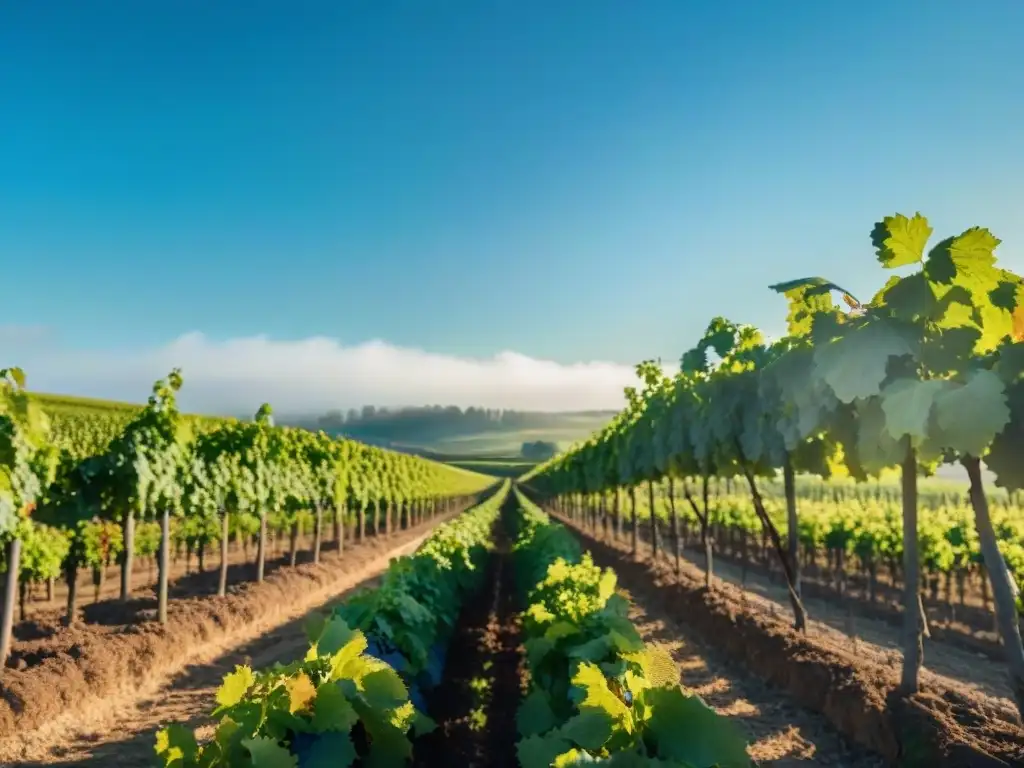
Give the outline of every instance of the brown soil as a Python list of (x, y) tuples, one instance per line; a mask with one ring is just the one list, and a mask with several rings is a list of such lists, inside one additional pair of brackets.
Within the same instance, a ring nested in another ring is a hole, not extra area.
[(519, 631), (507, 537), (500, 522), (496, 530), (496, 550), (489, 563), (484, 588), (464, 606), (449, 650), (443, 683), (428, 696), (429, 712), (439, 725), (437, 730), (416, 741), (413, 768), (457, 765), (472, 768), (518, 768), (515, 745), (518, 739), (515, 718), (521, 695), (522, 675)]
[[(154, 761), (154, 746), (157, 730), (171, 723), (177, 723), (198, 731), (201, 739), (211, 738), (216, 724), (210, 716), (215, 704), (214, 697), (225, 676), (238, 665), (249, 665), (257, 668), (290, 662), (300, 657), (307, 647), (303, 626), (311, 614), (328, 610), (358, 589), (375, 586), (381, 577), (377, 574), (360, 582), (317, 609), (310, 611), (226, 652), (214, 651), (198, 659), (149, 695), (108, 708), (102, 715), (86, 715), (61, 728), (45, 728), (34, 732), (15, 754), (20, 766), (27, 768), (46, 765), (79, 766), (115, 765), (120, 766), (151, 766)], [(7, 759), (8, 747), (4, 744), (0, 749), (0, 759)]]
[[(75, 653), (76, 631), (84, 627), (93, 632), (119, 633), (124, 625), (155, 620), (157, 607), (156, 581), (149, 576), (148, 569), (135, 569), (131, 598), (125, 602), (120, 601), (120, 572), (112, 569), (110, 578), (104, 579), (100, 601), (92, 600), (94, 594), (90, 575), (87, 589), (83, 577), (79, 577), (79, 594), (89, 599), (81, 603), (76, 615), (76, 626), (70, 630), (61, 623), (65, 613), (66, 585), (57, 585), (53, 603), (40, 602), (31, 606), (27, 618), (16, 623), (13, 630), (14, 642), (6, 667), (21, 671), (28, 670), (59, 652)], [(191, 597), (216, 596), (219, 577), (218, 566), (211, 567), (208, 560), (206, 571), (196, 571), (195, 563), (188, 574), (182, 559), (170, 568), (169, 599), (174, 600)], [(228, 583), (229, 589), (255, 580), (256, 571), (252, 552), (247, 559), (243, 550), (229, 553)], [(289, 566), (288, 555), (276, 555), (271, 549), (265, 564), (265, 577)], [(324, 561), (338, 556), (336, 543), (322, 546), (321, 556)], [(297, 564), (311, 563), (313, 553), (300, 550)]]
[[(922, 598), (932, 639), (968, 651), (972, 659), (979, 654), (1001, 663), (1005, 658), (995, 624), (994, 609), (987, 607), (976, 582), (972, 581), (966, 585), (963, 604), (949, 603), (924, 594)], [(803, 596), (841, 605), (848, 614), (890, 624), (898, 628), (902, 622), (903, 587), (895, 584), (887, 573), (880, 573), (877, 580), (875, 601), (871, 599), (867, 579), (857, 573), (847, 574), (845, 591), (841, 592), (836, 587), (834, 577), (827, 569), (815, 565), (802, 568), (801, 579)], [(752, 576), (763, 583), (784, 591), (784, 580), (773, 551), (755, 552), (752, 546), (745, 564), (740, 554), (724, 550), (724, 542), (719, 542), (714, 553), (715, 562), (731, 567), (726, 577), (739, 584), (745, 572), (748, 582)], [(695, 546), (685, 552), (692, 561), (703, 562), (703, 551)], [(650, 542), (650, 526), (641, 524), (641, 537)], [(660, 538), (671, 547), (667, 532), (662, 529)], [(696, 534), (692, 532), (687, 541), (699, 544)]]
[[(347, 546), (344, 553), (325, 556), (320, 564), (277, 569), (262, 584), (248, 583), (231, 588), (227, 596), (182, 597), (171, 602), (167, 625), (113, 623), (80, 626), (36, 642), (44, 645), (37, 664), (27, 670), (6, 670), (0, 683), (0, 765), (9, 760), (54, 761), (62, 749), (73, 759), (87, 755), (98, 745), (118, 740), (133, 733), (147, 730), (144, 765), (152, 761), (152, 734), (161, 723), (178, 718), (193, 699), (196, 674), (204, 686), (215, 689), (224, 673), (234, 666), (223, 658), (241, 658), (247, 651), (236, 651), (233, 657), (217, 656), (325, 603), (370, 575), (383, 570), (392, 556), (414, 550), (437, 521), (395, 534), (390, 540), (369, 539), (361, 545)], [(269, 652), (283, 642), (289, 651), (304, 647), (303, 633), (296, 625), (289, 631), (273, 632), (258, 641)], [(209, 697), (204, 696), (199, 710), (209, 711)], [(176, 677), (188, 664), (194, 665), (186, 674)], [(137, 619), (138, 611), (120, 617)], [(110, 606), (113, 613), (122, 606)]]
[[(1024, 731), (1017, 725), (1015, 712), (1007, 702), (984, 694), (952, 678), (923, 672), (921, 692), (907, 701), (896, 694), (900, 659), (893, 651), (862, 639), (855, 640), (816, 620), (805, 637), (793, 632), (782, 606), (764, 594), (750, 593), (718, 578), (715, 591), (710, 594), (703, 588), (703, 573), (687, 561), (678, 580), (667, 564), (636, 563), (622, 544), (604, 544), (576, 527), (591, 547), (597, 560), (613, 566), (641, 604), (656, 607), (661, 615), (686, 617), (686, 626), (671, 629), (712, 643), (726, 659), (740, 664), (776, 688), (776, 702), (784, 691), (799, 704), (824, 716), (841, 734), (894, 763), (925, 768), (976, 768), (1024, 764)], [(959, 674), (969, 676), (980, 660), (975, 656), (971, 667), (959, 667)], [(877, 630), (891, 638), (894, 628), (884, 623)], [(926, 649), (926, 659), (930, 661), (939, 654), (931, 644)], [(650, 560), (650, 549), (643, 543), (640, 555)], [(816, 618), (819, 607), (811, 606), (808, 611)], [(758, 589), (748, 578), (747, 589)], [(862, 622), (857, 629), (864, 635)]]
[[(902, 610), (879, 604), (873, 607), (868, 602), (838, 597), (832, 589), (816, 588), (816, 584), (803, 582), (804, 605), (813, 621), (807, 633), (812, 636), (821, 636), (859, 656), (869, 655), (876, 663), (884, 665), (901, 664)], [(1001, 647), (983, 648), (981, 639), (967, 637), (930, 621), (931, 637), (924, 640), (926, 670), (922, 674), (936, 686), (970, 691), (1000, 700), (999, 707), (1012, 714), (1014, 707), (1011, 690)], [(783, 576), (761, 569), (745, 568), (715, 552), (713, 569), (716, 581), (724, 581), (742, 588), (748, 599), (769, 613), (791, 620), (792, 613)], [(703, 555), (686, 551), (683, 559), (703, 575)], [(662, 567), (671, 568), (667, 558)]]

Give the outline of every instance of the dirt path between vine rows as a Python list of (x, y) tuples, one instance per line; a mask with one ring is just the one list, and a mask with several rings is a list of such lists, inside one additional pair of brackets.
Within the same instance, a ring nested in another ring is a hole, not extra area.
[[(512, 566), (507, 553), (507, 542), (499, 534), (484, 588), (463, 609), (449, 653), (444, 683), (429, 699), (430, 712), (440, 725), (438, 731), (417, 741), (413, 768), (459, 764), (476, 768), (516, 768), (515, 742), (519, 740), (514, 717), (522, 694), (524, 668), (516, 609)], [(750, 754), (762, 768), (810, 768), (814, 766), (852, 768), (885, 768), (884, 759), (846, 740), (823, 716), (796, 705), (788, 696), (728, 663), (683, 624), (672, 620), (641, 589), (631, 592), (625, 588), (642, 586), (620, 582), (620, 586), (632, 602), (631, 618), (645, 642), (665, 647), (679, 663), (682, 681), (724, 716), (734, 719), (749, 739)]]
[(289, 620), (275, 626), (251, 626), (245, 637), (234, 636), (209, 647), (179, 674), (162, 681), (139, 681), (146, 688), (133, 695), (129, 693), (107, 702), (103, 708), (70, 721), (44, 727), (0, 743), (0, 767), (15, 766), (26, 768), (47, 765), (78, 766), (153, 766), (155, 732), (172, 722), (200, 729), (200, 739), (212, 737), (213, 726), (208, 714), (213, 710), (215, 693), (225, 675), (241, 664), (262, 667), (299, 658), (308, 647), (303, 627), (308, 617), (318, 611), (328, 610), (357, 589), (376, 584), (391, 558), (412, 553), (432, 531), (429, 527), (405, 543), (362, 564), (337, 583), (334, 595), (328, 601), (312, 606), (299, 595)]
[[(513, 573), (500, 535), (482, 595), (465, 606), (450, 651), (444, 684), (431, 699), (431, 713), (439, 723), (439, 732), (417, 742), (414, 766), (463, 765), (478, 768), (504, 768), (517, 766), (514, 744), (518, 739), (513, 719), (520, 700), (523, 671), (514, 597)], [(851, 768), (885, 768), (884, 759), (848, 741), (822, 715), (800, 707), (786, 694), (728, 663), (684, 624), (671, 619), (644, 590), (642, 584), (626, 583), (620, 579), (620, 587), (632, 601), (631, 617), (644, 640), (667, 649), (679, 663), (682, 682), (723, 715), (736, 721), (749, 740), (751, 757), (763, 768), (809, 768), (813, 766)]]
[[(449, 648), (442, 684), (427, 696), (428, 712), (438, 725), (437, 730), (416, 740), (412, 768), (434, 768), (438, 766), (465, 766), (473, 768), (518, 768), (515, 744), (519, 738), (516, 725), (516, 715), (522, 693), (524, 673), (513, 566), (505, 527), (500, 521), (495, 528), (495, 550), (489, 561), (482, 589), (464, 605)], [(514, 508), (514, 497), (510, 494), (504, 513), (508, 516)]]
[[(853, 610), (834, 599), (805, 597), (803, 601), (809, 617), (808, 634), (880, 664), (893, 666), (898, 670), (902, 664), (902, 628), (883, 620), (855, 614)], [(978, 695), (991, 700), (994, 705), (1012, 712), (1014, 706), (1005, 662), (992, 659), (984, 653), (976, 652), (939, 640), (924, 638), (924, 678), (937, 686)], [(718, 559), (712, 562), (715, 577), (747, 592), (751, 606), (791, 621), (793, 616), (786, 587), (780, 575), (773, 579), (764, 574), (748, 570), (745, 578), (741, 566)], [(683, 561), (691, 568), (703, 574), (704, 557), (684, 550)], [(651, 553), (649, 542), (641, 538), (639, 549), (642, 558), (650, 563)]]

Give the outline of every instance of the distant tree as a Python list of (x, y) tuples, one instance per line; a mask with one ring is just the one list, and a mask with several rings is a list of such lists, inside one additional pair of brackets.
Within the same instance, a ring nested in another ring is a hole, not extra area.
[(554, 456), (558, 453), (558, 447), (557, 443), (546, 441), (537, 441), (533, 442), (523, 442), (521, 449), (521, 454), (523, 458), (533, 461), (543, 461)]
[(345, 421), (345, 417), (342, 411), (338, 410), (332, 410), (323, 416), (318, 418), (317, 423), (318, 427), (326, 431), (337, 430), (344, 426)]

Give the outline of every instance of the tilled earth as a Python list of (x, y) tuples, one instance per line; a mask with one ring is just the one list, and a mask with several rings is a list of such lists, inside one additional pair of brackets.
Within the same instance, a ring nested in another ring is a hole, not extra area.
[(373, 542), (348, 548), (342, 561), (322, 565), (336, 570), (331, 579), (322, 585), (300, 581), (298, 573), (288, 580), (290, 602), (265, 620), (246, 625), (216, 640), (195, 639), (197, 645), (186, 667), (146, 680), (135, 680), (92, 706), (61, 716), (37, 728), (22, 731), (0, 742), (0, 766), (81, 765), (152, 766), (155, 758), (154, 747), (156, 731), (172, 722), (209, 729), (199, 735), (212, 735), (209, 714), (215, 706), (215, 693), (225, 675), (241, 664), (262, 667), (299, 658), (308, 646), (302, 627), (310, 614), (330, 608), (357, 588), (375, 583), (392, 557), (413, 552), (430, 532), (429, 526), (398, 534), (392, 542)]
[[(311, 605), (297, 605), (292, 616), (273, 625), (248, 627), (248, 636), (232, 635), (198, 653), (188, 667), (162, 681), (148, 681), (135, 690), (124, 690), (100, 707), (0, 742), (0, 765), (152, 765), (155, 731), (172, 721), (200, 728), (201, 737), (213, 731), (208, 718), (215, 692), (225, 674), (241, 663), (264, 666), (298, 657), (306, 647), (302, 625)], [(500, 535), (481, 592), (465, 606), (448, 657), (445, 682), (429, 696), (431, 713), (440, 725), (434, 734), (417, 742), (416, 765), (515, 766), (515, 718), (524, 678), (516, 602), (507, 539)], [(686, 618), (668, 610), (656, 591), (663, 588), (635, 577), (633, 571), (599, 555), (598, 559), (617, 567), (621, 586), (630, 590), (634, 621), (646, 641), (665, 645), (680, 665), (683, 682), (725, 716), (735, 719), (748, 735), (751, 755), (762, 766), (842, 766), (866, 768), (885, 765), (882, 758), (848, 742), (824, 715), (802, 707), (788, 692), (773, 687), (726, 656), (716, 639), (703, 636)], [(346, 583), (339, 583), (327, 606), (343, 598), (354, 586), (373, 583), (395, 551), (365, 553), (358, 568), (349, 568)], [(412, 551), (427, 531), (403, 540), (403, 551)]]
[[(967, 766), (1024, 765), (1024, 736), (1011, 701), (998, 695), (1005, 691), (1005, 672), (988, 659), (938, 642), (926, 643), (925, 668), (921, 675), (921, 692), (908, 702), (897, 695), (900, 664), (898, 628), (884, 622), (860, 618), (854, 624), (840, 607), (823, 600), (805, 601), (811, 618), (806, 636), (793, 631), (783, 587), (749, 573), (742, 587), (740, 569), (716, 566), (715, 593), (705, 593), (702, 570), (686, 559), (678, 577), (668, 561), (651, 565), (651, 548), (641, 541), (635, 562), (626, 541), (605, 541), (567, 521), (593, 550), (597, 561), (613, 567), (638, 604), (660, 620), (669, 615), (680, 620), (670, 633), (686, 642), (686, 650), (700, 651), (702, 641), (708, 648), (703, 663), (721, 658), (725, 676), (740, 682), (745, 668), (757, 673), (748, 681), (770, 680), (776, 684), (756, 710), (791, 708), (794, 699), (809, 707), (793, 709), (789, 718), (810, 745), (804, 749), (825, 759), (848, 752), (839, 765), (857, 765), (869, 754), (828, 739), (839, 730), (895, 762), (907, 759), (907, 749), (915, 750), (914, 764)], [(754, 754), (760, 754), (763, 735), (755, 734)], [(775, 733), (784, 736), (784, 714)]]
[(518, 617), (515, 601), (508, 540), (500, 523), (496, 529), (496, 549), (489, 563), (484, 588), (464, 607), (448, 654), (444, 681), (428, 698), (430, 713), (439, 725), (436, 731), (418, 740), (415, 745), (414, 766), (420, 768), (454, 765), (469, 767), (517, 768), (515, 745), (517, 737), (515, 717), (523, 686), (523, 672)]

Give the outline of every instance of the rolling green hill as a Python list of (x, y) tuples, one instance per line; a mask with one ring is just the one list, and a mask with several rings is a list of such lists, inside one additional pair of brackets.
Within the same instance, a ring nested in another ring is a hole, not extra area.
[(523, 443), (547, 442), (555, 444), (560, 451), (602, 429), (611, 419), (614, 413), (601, 411), (560, 413), (500, 411), (473, 408), (431, 407), (390, 410), (365, 409), (361, 412), (350, 411), (347, 417), (337, 412), (317, 419), (291, 419), (281, 415), (280, 422), (344, 435), (381, 446), (427, 454), (439, 454), (453, 458), (522, 460)]
[[(563, 413), (487, 412), (480, 409), (405, 409), (396, 412), (376, 411), (373, 418), (352, 425), (331, 423), (329, 419), (278, 417), (278, 423), (343, 435), (364, 442), (422, 456), (477, 472), (502, 477), (516, 477), (528, 471), (537, 462), (522, 457), (521, 450), (524, 443), (542, 441), (552, 443), (563, 449), (601, 429), (610, 420), (611, 412), (567, 412)], [(32, 393), (32, 397), (52, 416), (59, 420), (98, 419), (107, 425), (111, 435), (124, 426), (143, 404), (47, 393)], [(224, 417), (210, 415), (193, 418), (217, 421)]]

